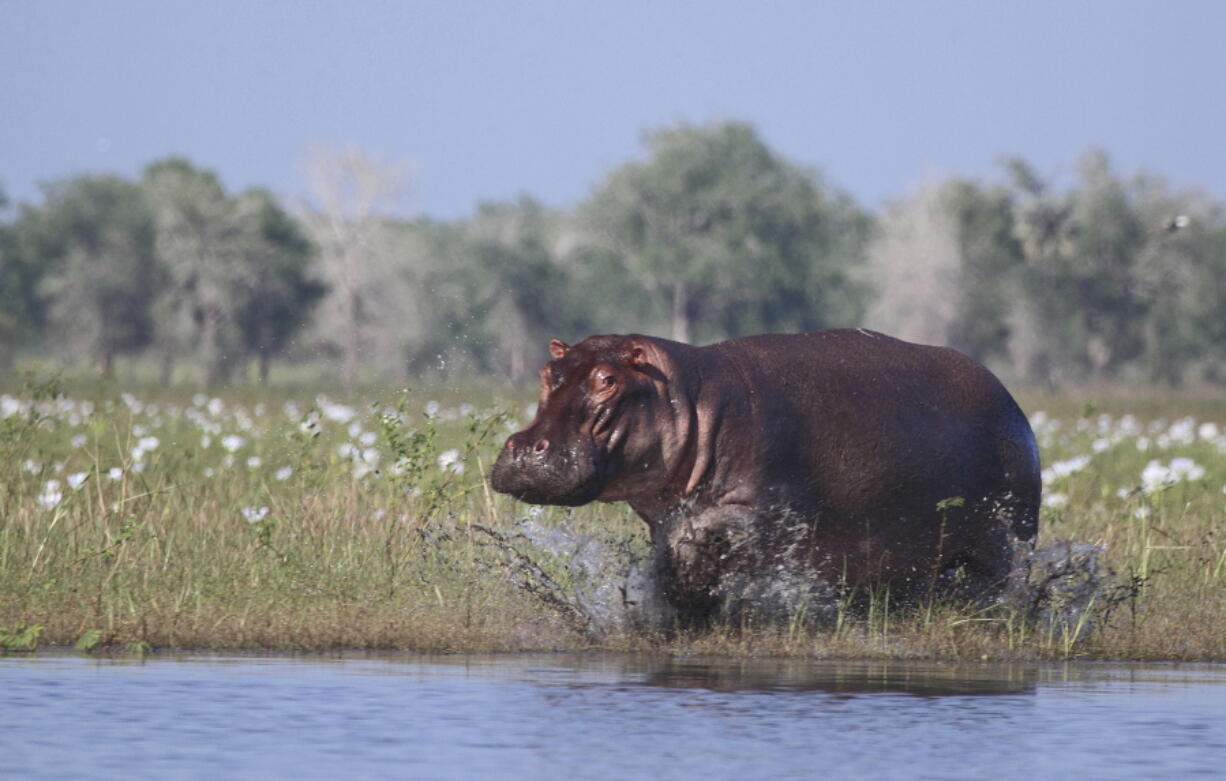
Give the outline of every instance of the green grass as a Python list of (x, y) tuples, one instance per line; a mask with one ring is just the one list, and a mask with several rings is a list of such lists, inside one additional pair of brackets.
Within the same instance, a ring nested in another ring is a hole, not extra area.
[[(0, 400), (0, 648), (21, 649), (40, 643), (103, 649), (224, 648), (296, 650), (354, 648), (436, 651), (498, 651), (585, 648), (594, 643), (562, 615), (517, 585), (516, 571), (489, 547), (481, 528), (508, 533), (529, 508), (490, 491), (482, 478), (506, 433), (524, 422), (527, 397), (476, 385), (344, 394), (246, 388), (212, 397), (150, 386), (126, 397), (118, 386), (83, 383), (64, 389), (27, 383)], [(1103, 544), (1120, 588), (1095, 607), (1095, 629), (1076, 641), (1068, 628), (1044, 628), (1013, 617), (938, 605), (901, 613), (881, 598), (866, 615), (841, 615), (834, 626), (725, 627), (669, 635), (619, 634), (597, 641), (614, 650), (868, 658), (1000, 659), (1074, 656), (1147, 659), (1224, 659), (1226, 655), (1226, 404), (1220, 396), (1103, 393), (1022, 396), (1024, 409), (1048, 414), (1038, 427), (1045, 467), (1089, 455), (1080, 469), (1050, 479), (1042, 536)], [(537, 520), (643, 546), (643, 525), (623, 505), (595, 505), (575, 511), (548, 509)], [(1168, 467), (1181, 457), (1178, 483), (1142, 490), (1142, 474), (1151, 460)], [(541, 557), (540, 565), (565, 587), (566, 562)]]

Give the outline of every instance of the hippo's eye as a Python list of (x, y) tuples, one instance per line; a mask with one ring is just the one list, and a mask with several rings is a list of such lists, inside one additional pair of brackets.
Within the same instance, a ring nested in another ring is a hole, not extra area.
[(602, 400), (612, 396), (616, 390), (620, 379), (618, 373), (607, 367), (602, 366), (593, 372), (589, 380), (591, 391), (597, 398)]

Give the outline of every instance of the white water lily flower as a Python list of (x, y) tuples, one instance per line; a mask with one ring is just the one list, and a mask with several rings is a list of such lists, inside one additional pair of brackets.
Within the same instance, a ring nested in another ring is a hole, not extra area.
[(47, 510), (54, 509), (62, 501), (63, 495), (61, 488), (61, 484), (59, 480), (53, 479), (45, 482), (42, 492), (37, 496), (37, 501), (40, 507)]
[(464, 470), (464, 465), (460, 459), (460, 454), (458, 449), (451, 449), (441, 453), (438, 458), (438, 465), (441, 470), (461, 474)]
[(1202, 479), (1206, 473), (1205, 468), (1190, 458), (1184, 457), (1175, 457), (1168, 465), (1156, 460), (1151, 460), (1141, 474), (1142, 486), (1146, 493), (1152, 493), (1182, 481), (1188, 481), (1193, 482)]
[(248, 523), (257, 523), (265, 519), (269, 512), (269, 506), (262, 506), (258, 508), (252, 507), (245, 507), (240, 511)]
[(143, 405), (131, 393), (125, 392), (121, 394), (121, 400), (129, 409), (134, 414), (140, 414), (143, 409)]
[(228, 453), (234, 453), (246, 444), (246, 440), (242, 437), (235, 434), (224, 436), (220, 441), (222, 446)]
[(1190, 458), (1182, 457), (1178, 457), (1171, 460), (1169, 469), (1172, 473), (1181, 479), (1189, 481), (1196, 481), (1202, 478), (1205, 473), (1205, 468)]
[(66, 479), (69, 486), (74, 489), (80, 489), (86, 482), (89, 476), (89, 472), (76, 472), (68, 475)]
[(1090, 463), (1091, 457), (1087, 455), (1082, 455), (1069, 459), (1055, 462), (1042, 472), (1041, 478), (1044, 483), (1049, 483), (1066, 477), (1082, 469)]
[(1152, 493), (1161, 489), (1166, 486), (1174, 484), (1178, 479), (1167, 466), (1156, 460), (1150, 460), (1142, 472), (1141, 477), (1142, 486), (1146, 493)]
[(321, 432), (317, 414), (313, 413), (299, 424), (299, 430), (304, 434), (313, 437), (317, 437)]
[(288, 466), (283, 466), (274, 473), (274, 478), (279, 481), (284, 481), (288, 479), (292, 476), (294, 471), (292, 467)]
[(1069, 503), (1069, 499), (1068, 495), (1064, 493), (1053, 492), (1048, 493), (1043, 496), (1042, 504), (1053, 509), (1066, 507)]
[(1173, 443), (1183, 445), (1190, 445), (1196, 440), (1196, 421), (1190, 417), (1185, 417), (1171, 424), (1167, 432), (1168, 439)]
[(25, 410), (25, 404), (19, 400), (5, 393), (0, 399), (0, 417), (4, 418), (8, 418)]
[(325, 397), (319, 396), (316, 401), (324, 417), (329, 420), (343, 424), (349, 423), (356, 415), (356, 410), (349, 406), (332, 402)]

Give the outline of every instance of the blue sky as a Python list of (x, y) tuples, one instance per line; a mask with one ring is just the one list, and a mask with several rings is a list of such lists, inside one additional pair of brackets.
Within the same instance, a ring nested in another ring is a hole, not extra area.
[(814, 166), (870, 207), (945, 174), (994, 175), (1001, 155), (1021, 155), (1049, 177), (1067, 181), (1081, 151), (1104, 147), (1122, 173), (1142, 168), (1226, 198), (1226, 2), (1075, 2), (666, 2), (370, 2), (165, 2), (0, 0), (0, 182), (14, 200), (35, 199), (38, 182), (89, 171), (116, 171), (130, 176), (159, 155), (181, 154), (218, 173), (232, 190), (264, 185), (291, 199), (308, 191), (302, 165), (312, 145), (356, 146), (412, 167), (410, 193), (400, 210), (449, 218), (469, 213), (479, 201), (529, 194), (560, 207), (582, 200), (610, 167), (642, 152), (642, 131), (678, 122), (733, 118), (752, 122), (772, 146), (797, 163)]

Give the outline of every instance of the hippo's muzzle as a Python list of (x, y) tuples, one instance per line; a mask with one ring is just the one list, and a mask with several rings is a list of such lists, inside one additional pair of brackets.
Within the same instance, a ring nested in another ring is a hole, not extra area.
[(546, 437), (534, 435), (530, 429), (513, 434), (507, 441), (496, 462), (490, 475), (491, 485), (495, 490), (532, 504), (578, 506), (595, 500), (601, 492), (602, 487), (597, 477), (592, 444), (560, 446)]

